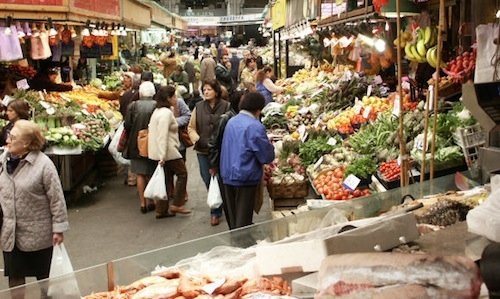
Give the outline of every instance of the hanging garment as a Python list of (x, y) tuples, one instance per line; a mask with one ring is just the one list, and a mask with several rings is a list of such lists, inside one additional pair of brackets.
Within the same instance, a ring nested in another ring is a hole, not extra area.
[(52, 61), (55, 62), (59, 62), (61, 61), (62, 53), (62, 47), (60, 42), (57, 43), (57, 44), (50, 47), (52, 54)]
[(32, 37), (31, 40), (31, 55), (33, 60), (41, 60), (49, 58), (52, 55), (49, 44), (49, 37), (47, 33), (45, 32), (40, 32), (39, 36), (37, 37)]
[(23, 56), (19, 39), (16, 27), (13, 25), (10, 27), (11, 31), (10, 35), (5, 34), (6, 27), (0, 27), (0, 61), (8, 61), (22, 59)]

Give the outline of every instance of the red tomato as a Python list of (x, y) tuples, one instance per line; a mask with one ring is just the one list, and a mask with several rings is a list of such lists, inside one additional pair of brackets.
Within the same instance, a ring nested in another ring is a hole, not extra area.
[(356, 197), (362, 196), (360, 195), (362, 194), (360, 190), (356, 189), (353, 193), (353, 196)]

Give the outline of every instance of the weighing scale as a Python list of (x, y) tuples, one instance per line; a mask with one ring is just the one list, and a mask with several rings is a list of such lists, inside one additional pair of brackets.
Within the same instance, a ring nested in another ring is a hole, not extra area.
[(479, 148), (479, 156), (478, 160), (482, 175), (482, 179), (483, 183), (488, 182), (492, 173), (500, 170), (500, 81), (495, 82), (481, 83), (475, 84), (471, 83), (467, 83), (462, 86), (463, 100), (464, 105), (468, 109), (484, 130), (486, 134), (486, 143), (484, 147)]

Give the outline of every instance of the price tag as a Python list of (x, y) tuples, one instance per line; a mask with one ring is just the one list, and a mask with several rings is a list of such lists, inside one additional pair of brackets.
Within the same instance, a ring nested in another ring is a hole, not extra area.
[(320, 167), (323, 162), (324, 158), (324, 156), (321, 156), (318, 160), (314, 165), (314, 169), (316, 170)]
[(421, 174), (417, 169), (413, 168), (412, 170), (411, 168), (411, 174), (413, 177), (418, 176)]
[(330, 137), (327, 142), (328, 145), (335, 146), (337, 143), (337, 139), (336, 139), (332, 137)]
[(367, 97), (371, 97), (370, 96), (372, 92), (372, 88), (373, 89), (372, 85), (369, 85), (367, 89)]
[(82, 109), (82, 113), (87, 116), (90, 116), (90, 114), (86, 109)]
[(55, 114), (56, 110), (52, 107), (50, 107), (46, 109), (46, 111), (48, 115), (52, 115)]
[(397, 159), (397, 165), (400, 166), (401, 166), (401, 164), (402, 160), (400, 154)]
[(44, 95), (42, 91), (39, 91), (39, 96), (41, 101), (45, 101)]
[(299, 132), (300, 139), (303, 139), (303, 137), (305, 134), (306, 130), (306, 126), (302, 124), (303, 125), (300, 125), (297, 129), (298, 134)]
[(48, 103), (44, 101), (41, 101), (39, 102), (42, 107), (47, 110), (47, 109), (51, 108), (51, 105)]
[(425, 143), (425, 150), (424, 147), (424, 135), (422, 134), (420, 134), (415, 138), (414, 143), (414, 149), (427, 152), (428, 150), (429, 143), (428, 141), (426, 145)]
[(363, 106), (362, 105), (362, 101), (361, 103), (357, 97), (355, 99), (355, 103), (353, 108), (355, 113), (358, 114), (360, 114), (361, 110)]
[(302, 138), (301, 141), (304, 142), (305, 142), (308, 136), (308, 135), (307, 131)]
[(26, 79), (23, 79), (16, 82), (17, 89), (26, 90), (30, 88)]
[(364, 110), (363, 113), (363, 117), (366, 119), (368, 119), (371, 111), (372, 109), (372, 107), (371, 106), (367, 106)]
[(210, 295), (218, 288), (224, 284), (226, 280), (223, 278), (219, 278), (221, 279), (217, 279), (211, 283), (207, 284), (202, 287), (202, 290), (206, 292), (206, 293)]
[(396, 95), (396, 97), (394, 101), (394, 105), (392, 113), (394, 116), (399, 117), (400, 115), (401, 107), (401, 103), (399, 95)]
[(352, 191), (356, 189), (359, 184), (361, 180), (357, 177), (356, 176), (351, 174), (344, 180), (343, 185), (346, 188), (352, 190)]
[(7, 106), (11, 101), (16, 100), (8, 95), (5, 95), (2, 101), (2, 104), (5, 106)]

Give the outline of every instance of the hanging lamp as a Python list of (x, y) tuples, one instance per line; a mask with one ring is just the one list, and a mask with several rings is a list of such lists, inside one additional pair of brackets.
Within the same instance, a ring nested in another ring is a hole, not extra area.
[(386, 4), (382, 5), (380, 11), (380, 15), (389, 18), (397, 18), (396, 5), (396, 1), (400, 1), (400, 16), (402, 17), (419, 15), (420, 13), (419, 9), (415, 3), (409, 0), (389, 0)]

